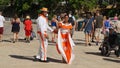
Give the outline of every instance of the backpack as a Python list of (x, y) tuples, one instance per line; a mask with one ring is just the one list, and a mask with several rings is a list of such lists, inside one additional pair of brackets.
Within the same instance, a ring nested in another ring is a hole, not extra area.
[(68, 22), (72, 24), (73, 27), (75, 24), (73, 18), (74, 17), (69, 17), (69, 18)]

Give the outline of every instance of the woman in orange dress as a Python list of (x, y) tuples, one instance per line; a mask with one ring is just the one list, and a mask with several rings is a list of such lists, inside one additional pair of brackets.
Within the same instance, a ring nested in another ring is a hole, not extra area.
[(75, 43), (74, 45), (73, 41), (71, 37), (71, 33), (70, 35), (72, 27), (71, 23), (68, 22), (69, 17), (67, 16), (69, 15), (65, 15), (64, 20), (64, 21), (58, 24), (59, 28), (58, 30), (58, 34), (57, 47), (58, 52), (62, 55), (63, 61), (64, 61), (68, 64), (72, 64), (71, 63), (74, 57), (73, 50), (73, 46), (75, 46)]

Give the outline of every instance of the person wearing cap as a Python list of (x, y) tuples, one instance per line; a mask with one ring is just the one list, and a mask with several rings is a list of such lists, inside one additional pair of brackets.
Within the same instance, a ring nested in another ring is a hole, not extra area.
[(25, 29), (24, 27), (26, 38), (26, 43), (30, 43), (30, 37), (32, 29), (32, 20), (31, 22), (30, 16), (26, 16), (26, 20), (25, 18), (24, 23)]
[(52, 33), (54, 31), (50, 26), (49, 28), (48, 22), (47, 15), (46, 17), (48, 10), (47, 8), (41, 8), (43, 9), (39, 9), (41, 10), (41, 14), (40, 15), (37, 19), (36, 21), (37, 23), (37, 28), (38, 30), (37, 31), (39, 39), (40, 45), (38, 53), (36, 57), (34, 58), (41, 61), (45, 62), (49, 61), (47, 59), (47, 52), (48, 40), (48, 36), (47, 32), (49, 29)]

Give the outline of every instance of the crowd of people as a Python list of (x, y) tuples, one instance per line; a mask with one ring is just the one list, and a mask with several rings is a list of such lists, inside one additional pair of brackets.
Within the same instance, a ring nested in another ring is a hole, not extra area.
[[(37, 32), (39, 40), (40, 46), (38, 50), (38, 54), (36, 55), (35, 60), (42, 61), (40, 62), (45, 62), (49, 61), (47, 59), (47, 54), (48, 38), (49, 38), (48, 35), (48, 30), (53, 34), (52, 37), (52, 42), (56, 42), (56, 48), (59, 54), (61, 54), (62, 58), (62, 62), (64, 62), (68, 64), (72, 64), (71, 63), (74, 58), (73, 50), (73, 46), (75, 46), (75, 45), (72, 39), (72, 36), (75, 29), (74, 25), (75, 21), (74, 16), (73, 17), (70, 13), (69, 15), (66, 13), (60, 15), (59, 20), (58, 17), (55, 15), (54, 15), (51, 21), (51, 28), (48, 24), (48, 19), (47, 15), (48, 13), (48, 9), (46, 8), (42, 8), (40, 13), (38, 16), (37, 20), (36, 18), (37, 28)], [(11, 20), (11, 24), (12, 28), (11, 31), (13, 34), (13, 38), (12, 42), (14, 43), (19, 41), (20, 24), (21, 24), (20, 18), (19, 18), (16, 13), (15, 15)], [(30, 43), (30, 39), (32, 30), (33, 30), (32, 23), (31, 19), (29, 15), (26, 15), (26, 16), (23, 22), (24, 26), (25, 36), (26, 43)], [(2, 13), (0, 13), (0, 41), (3, 42), (2, 35), (3, 35), (5, 18), (2, 15)], [(68, 18), (72, 17), (71, 18), (71, 19)]]
[[(36, 21), (37, 23), (37, 32), (39, 40), (39, 42), (40, 46), (38, 50), (38, 54), (35, 57), (35, 61), (48, 62), (47, 58), (47, 54), (48, 38), (48, 29), (52, 34), (52, 42), (56, 42), (56, 48), (59, 54), (61, 54), (62, 58), (62, 62), (64, 62), (68, 64), (71, 64), (74, 57), (73, 49), (75, 45), (72, 39), (72, 38), (74, 34), (75, 29), (77, 25), (77, 23), (75, 17), (73, 16), (71, 12), (69, 14), (65, 13), (62, 13), (60, 16), (54, 15), (51, 21), (51, 28), (48, 24), (48, 17), (47, 19), (48, 9), (46, 8), (42, 8), (40, 13)], [(88, 46), (88, 45), (90, 46), (92, 45), (91, 42), (96, 42), (96, 45), (99, 45), (100, 40), (102, 32), (104, 35), (104, 37), (108, 35), (109, 31), (109, 27), (110, 29), (112, 26), (108, 16), (102, 16), (98, 10), (95, 15), (89, 14), (86, 15), (86, 17), (83, 22), (82, 27), (78, 30), (82, 31), (84, 28), (85, 40), (85, 45)], [(13, 43), (17, 42), (19, 37), (18, 38), (18, 34), (20, 30), (20, 22), (21, 22), (18, 16), (16, 14), (11, 21), (12, 28), (11, 32), (13, 32)], [(23, 21), (25, 33), (25, 37), (26, 43), (30, 43), (30, 38), (32, 30), (33, 30), (32, 23), (31, 19), (29, 15), (27, 15), (24, 21)], [(2, 43), (2, 38), (4, 26), (3, 23), (5, 22), (5, 18), (1, 15), (1, 11), (0, 13), (0, 40)], [(117, 19), (118, 21), (117, 15), (114, 17), (116, 21)], [(119, 27), (118, 28), (119, 30)]]
[[(40, 15), (37, 19), (37, 25), (38, 31), (37, 33), (39, 34), (40, 46), (38, 53), (35, 58), (35, 59), (43, 62), (47, 62), (48, 61), (47, 58), (47, 52), (48, 40), (48, 36), (47, 31), (49, 30), (53, 33), (52, 42), (54, 38), (55, 40), (55, 36), (56, 38), (56, 45), (58, 52), (59, 53), (62, 55), (62, 61), (67, 63), (70, 64), (71, 64), (71, 63), (74, 58), (73, 50), (73, 46), (75, 46), (75, 45), (71, 37), (72, 24), (70, 23), (69, 22), (69, 17), (66, 13), (63, 17), (60, 17), (62, 18), (58, 20), (60, 21), (57, 21), (56, 16), (54, 16), (51, 23), (52, 27), (52, 29), (48, 24), (48, 20), (46, 16), (48, 11), (47, 8), (42, 8), (41, 11), (42, 11)], [(55, 33), (58, 35), (57, 38), (54, 33)]]
[(102, 37), (102, 35), (105, 37), (109, 35), (109, 30), (110, 28), (115, 30), (116, 32), (120, 31), (118, 30), (120, 26), (118, 25), (119, 21), (118, 22), (118, 17), (116, 14), (115, 16), (112, 21), (111, 19), (110, 21), (110, 17), (108, 16), (103, 16), (99, 11), (95, 11), (97, 12), (93, 15), (90, 13), (86, 14), (86, 17), (83, 22), (82, 26), (80, 30), (81, 31), (84, 29), (86, 44), (87, 47), (88, 45), (91, 46), (91, 42), (95, 42), (97, 44), (95, 45), (100, 45), (99, 42), (100, 44), (100, 39), (104, 39)]

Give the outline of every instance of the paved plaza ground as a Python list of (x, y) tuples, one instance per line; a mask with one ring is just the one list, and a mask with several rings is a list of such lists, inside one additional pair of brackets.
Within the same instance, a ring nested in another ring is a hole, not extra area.
[[(5, 28), (3, 40), (5, 41), (1, 42), (0, 43), (0, 68), (120, 68), (120, 58), (118, 58), (113, 54), (110, 55), (110, 57), (105, 57), (100, 55), (100, 51), (98, 50), (99, 46), (96, 46), (95, 43), (92, 43), (92, 46), (85, 46), (84, 37), (84, 33), (80, 31), (76, 31), (73, 37), (73, 39), (76, 45), (74, 48), (75, 58), (72, 64), (68, 65), (70, 64), (61, 63), (61, 57), (57, 52), (56, 48), (55, 43), (49, 42), (48, 51), (47, 56), (48, 54), (48, 59), (51, 61), (48, 63), (40, 62), (36, 62), (32, 61), (34, 60), (33, 56), (35, 56), (37, 54), (39, 46), (38, 39), (36, 38), (32, 41), (29, 43), (25, 43), (23, 39), (24, 39), (24, 28), (22, 22), (21, 25), (21, 30), (19, 34), (19, 42), (13, 43), (11, 41), (12, 37), (13, 39), (13, 34), (11, 32), (11, 26), (10, 22), (6, 22), (5, 24)], [(36, 24), (33, 24), (34, 30), (36, 33)], [(49, 41), (51, 41), (51, 38), (49, 38)], [(51, 37), (51, 34), (48, 35)]]

